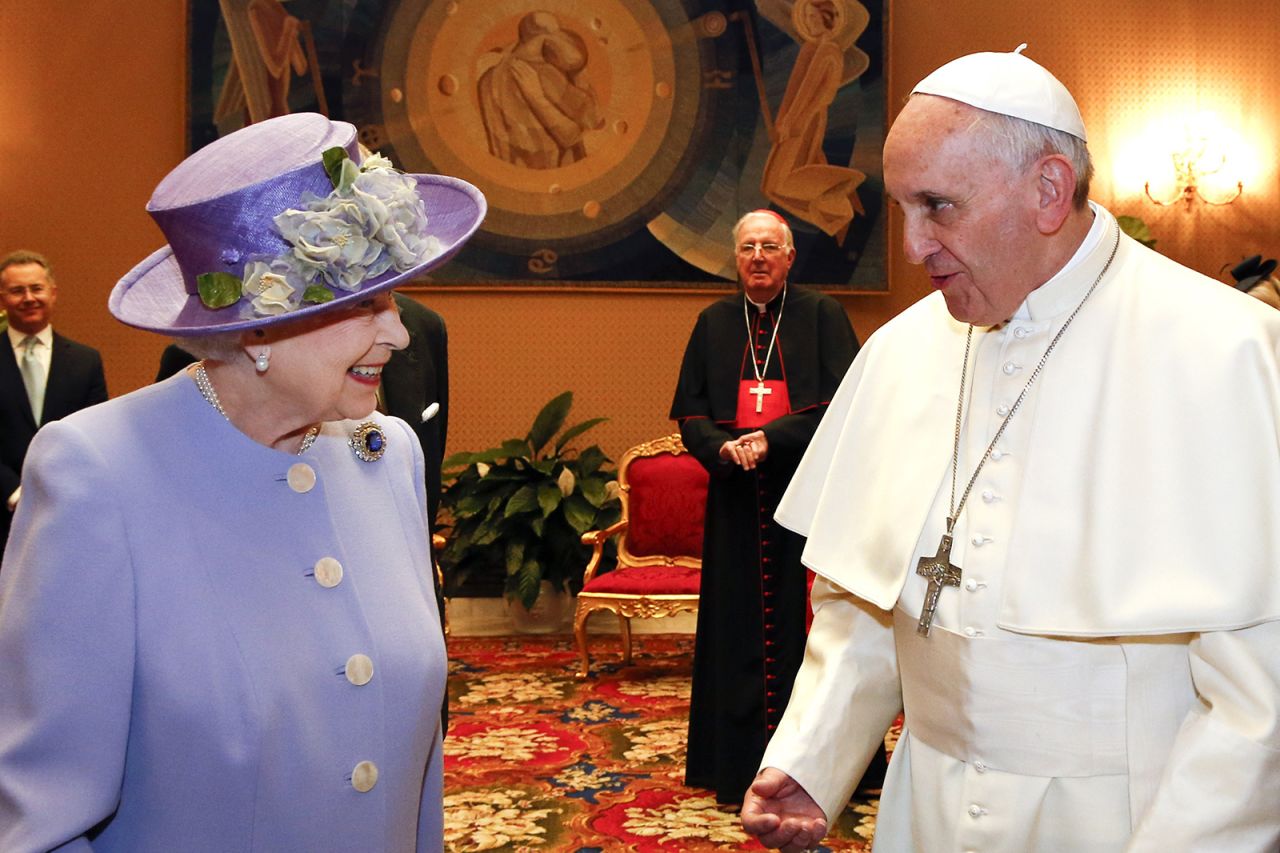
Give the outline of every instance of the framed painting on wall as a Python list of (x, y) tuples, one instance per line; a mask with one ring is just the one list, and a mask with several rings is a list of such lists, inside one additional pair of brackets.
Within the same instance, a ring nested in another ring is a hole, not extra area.
[(436, 172), (464, 178), (484, 190), (491, 208), (481, 231), (455, 261), (433, 274), (432, 285), (705, 289), (735, 278), (731, 227), (745, 211), (768, 206), (789, 218), (798, 248), (791, 279), (835, 292), (885, 291), (886, 233), (880, 163), (886, 112), (885, 60), (887, 4), (854, 0), (190, 0), (190, 139), (192, 149), (252, 121), (291, 111), (319, 111), (357, 125), (362, 142), (410, 172)]

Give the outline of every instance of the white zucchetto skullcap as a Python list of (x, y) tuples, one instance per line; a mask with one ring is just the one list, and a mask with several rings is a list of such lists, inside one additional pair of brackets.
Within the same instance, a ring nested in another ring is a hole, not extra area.
[(987, 111), (1019, 118), (1062, 131), (1087, 141), (1085, 127), (1077, 104), (1065, 86), (1047, 70), (1021, 53), (1026, 47), (1025, 43), (1010, 53), (984, 52), (960, 57), (940, 67), (917, 84), (912, 92), (949, 98)]

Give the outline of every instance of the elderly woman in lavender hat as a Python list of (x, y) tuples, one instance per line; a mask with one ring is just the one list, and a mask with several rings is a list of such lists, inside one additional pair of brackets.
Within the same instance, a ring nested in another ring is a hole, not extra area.
[(110, 295), (110, 312), (129, 325), (174, 336), (204, 359), (185, 373), (48, 426), (33, 443), (23, 475), (24, 495), (0, 573), (0, 849), (10, 853), (52, 849), (126, 851), (441, 850), (442, 846), (440, 711), (446, 664), (431, 578), (421, 449), (406, 423), (374, 413), (380, 368), (408, 340), (391, 297), (391, 288), (444, 262), (472, 235), (486, 212), (483, 195), (462, 180), (396, 172), (384, 157), (360, 158), (354, 127), (315, 115), (294, 115), (250, 126), (193, 154), (162, 181), (148, 207), (169, 242), (128, 274)]

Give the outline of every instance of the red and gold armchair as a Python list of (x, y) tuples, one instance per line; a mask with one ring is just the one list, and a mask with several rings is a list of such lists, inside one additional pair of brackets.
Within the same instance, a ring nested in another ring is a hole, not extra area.
[[(708, 474), (686, 450), (677, 433), (632, 447), (620, 459), (618, 474), (621, 519), (610, 527), (585, 533), (581, 540), (594, 548), (576, 604), (574, 632), (581, 659), (580, 679), (590, 674), (586, 624), (589, 616), (600, 609), (614, 612), (619, 618), (624, 665), (631, 662), (630, 618), (666, 617), (682, 611), (697, 611), (699, 595), (702, 543)], [(606, 540), (617, 534), (617, 566), (611, 571), (598, 573)]]

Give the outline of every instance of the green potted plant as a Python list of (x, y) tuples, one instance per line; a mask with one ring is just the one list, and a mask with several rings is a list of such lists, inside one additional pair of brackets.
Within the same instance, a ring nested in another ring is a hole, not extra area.
[(525, 438), (511, 438), (488, 450), (453, 454), (443, 464), (446, 485), (442, 497), (446, 545), (439, 557), (444, 571), (454, 584), (499, 567), (505, 572), (504, 592), (508, 600), (532, 609), (546, 581), (554, 590), (578, 591), (590, 552), (580, 539), (585, 531), (610, 525), (620, 517), (615, 471), (606, 455), (595, 444), (575, 453), (569, 443), (607, 418), (592, 418), (561, 431), (573, 403), (572, 391), (552, 398), (539, 412)]

